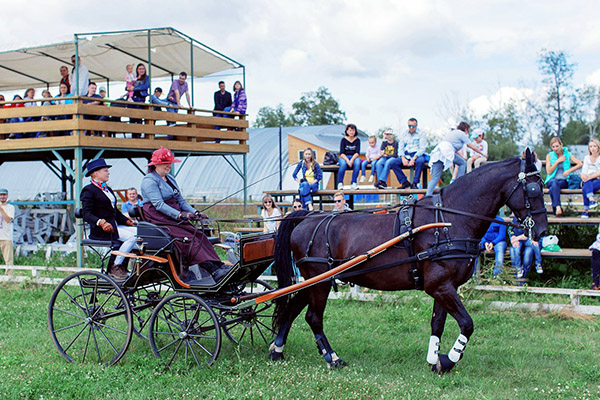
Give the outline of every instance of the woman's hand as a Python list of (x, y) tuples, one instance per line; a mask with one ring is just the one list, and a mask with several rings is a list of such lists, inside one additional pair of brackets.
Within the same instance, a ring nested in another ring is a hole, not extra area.
[(178, 217), (178, 219), (187, 220), (189, 220), (194, 219), (195, 215), (193, 213), (185, 212), (181, 212)]
[(126, 225), (129, 226), (133, 226), (137, 224), (132, 220), (131, 221), (130, 219), (126, 221)]
[(565, 155), (563, 155), (557, 158), (557, 162), (561, 163), (565, 161), (566, 159)]
[(105, 232), (111, 233), (115, 231), (114, 230), (112, 224), (111, 224), (105, 220), (100, 220), (99, 225), (103, 230)]

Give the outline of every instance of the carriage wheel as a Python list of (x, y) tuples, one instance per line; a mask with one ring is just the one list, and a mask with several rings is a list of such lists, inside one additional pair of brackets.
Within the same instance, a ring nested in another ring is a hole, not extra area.
[(131, 308), (121, 288), (111, 279), (101, 273), (93, 271), (82, 271), (71, 275), (63, 280), (54, 291), (49, 304), (48, 317), (49, 330), (53, 341), (60, 354), (69, 362), (83, 362), (87, 360), (106, 365), (112, 365), (121, 359), (125, 353), (131, 341), (133, 326)]
[(148, 341), (148, 337), (144, 336), (144, 331), (149, 321), (154, 308), (168, 295), (173, 293), (171, 281), (166, 277), (156, 282), (148, 283), (141, 286), (136, 286), (128, 295), (129, 301), (131, 305), (133, 316), (135, 322), (133, 328), (134, 333), (139, 337)]
[(221, 332), (218, 319), (212, 309), (202, 298), (190, 293), (175, 293), (163, 299), (153, 312), (149, 324), (149, 334), (150, 344), (155, 356), (165, 358), (168, 367), (177, 359), (195, 363), (199, 367), (210, 365), (216, 360), (221, 346)]
[[(271, 342), (275, 332), (272, 328), (274, 313), (273, 302), (266, 302), (238, 310), (228, 310), (221, 313), (221, 322), (222, 328), (226, 336), (233, 342), (237, 344), (241, 344), (249, 342), (254, 345), (255, 342), (268, 344)], [(246, 285), (244, 292), (246, 294), (266, 292), (275, 289), (268, 283), (261, 280), (257, 280)]]

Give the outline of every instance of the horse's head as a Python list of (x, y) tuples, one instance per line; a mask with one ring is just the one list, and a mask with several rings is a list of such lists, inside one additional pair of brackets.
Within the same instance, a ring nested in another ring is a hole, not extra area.
[(540, 174), (535, 165), (535, 156), (528, 148), (525, 154), (525, 158), (521, 160), (518, 174), (516, 178), (515, 184), (510, 193), (506, 203), (513, 212), (517, 218), (523, 225), (526, 231), (530, 232), (532, 240), (537, 241), (547, 232), (548, 225), (547, 214), (544, 201), (543, 192), (543, 183)]

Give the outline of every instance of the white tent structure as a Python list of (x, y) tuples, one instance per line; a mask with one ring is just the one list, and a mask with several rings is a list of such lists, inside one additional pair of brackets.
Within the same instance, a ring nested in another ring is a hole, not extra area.
[[(115, 81), (122, 81), (124, 76), (124, 66), (133, 59), (148, 64), (148, 75), (152, 78), (176, 77), (182, 70), (192, 77), (200, 77), (231, 69), (241, 69), (245, 87), (245, 67), (231, 58), (170, 27), (148, 29), (123, 31), (88, 33), (75, 33), (73, 41), (0, 52), (0, 90), (16, 90), (28, 87), (57, 86), (60, 80), (59, 67), (65, 65), (72, 69), (71, 56), (76, 53), (90, 72), (90, 79), (96, 81)], [(193, 79), (191, 89), (193, 99)]]

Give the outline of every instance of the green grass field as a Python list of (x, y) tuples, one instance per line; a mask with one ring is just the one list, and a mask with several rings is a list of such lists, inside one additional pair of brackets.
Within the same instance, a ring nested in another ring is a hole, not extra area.
[[(311, 332), (302, 317), (298, 319), (289, 337), (285, 363), (272, 363), (267, 360), (267, 351), (264, 347), (240, 348), (225, 340), (220, 355), (213, 367), (200, 369), (178, 364), (167, 372), (153, 355), (147, 342), (135, 336), (125, 357), (116, 365), (107, 367), (91, 364), (69, 364), (58, 354), (51, 341), (46, 321), (47, 305), (53, 289), (6, 285), (0, 288), (0, 398), (7, 399), (317, 399), (421, 399), (428, 398), (461, 399), (563, 398), (600, 399), (600, 319), (583, 320), (563, 317), (559, 315), (490, 311), (484, 303), (467, 306), (475, 322), (475, 330), (464, 357), (450, 374), (439, 376), (431, 372), (425, 360), (430, 330), (431, 300), (416, 292), (404, 292), (413, 296), (408, 302), (395, 303), (330, 301), (325, 316), (325, 329), (333, 347), (350, 366), (341, 370), (329, 370), (317, 352)], [(456, 323), (449, 317), (441, 348), (446, 353), (459, 332)]]

